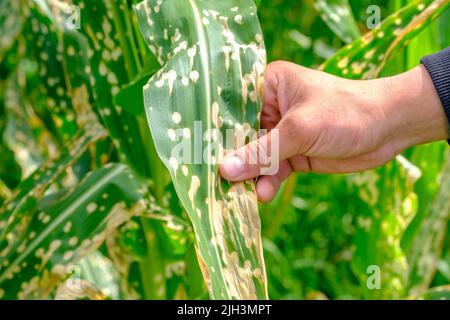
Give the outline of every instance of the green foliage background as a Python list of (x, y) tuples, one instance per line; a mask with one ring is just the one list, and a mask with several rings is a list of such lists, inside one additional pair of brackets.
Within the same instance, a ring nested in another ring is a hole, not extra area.
[[(192, 227), (176, 196), (168, 174), (155, 153), (143, 110), (142, 87), (159, 66), (142, 40), (132, 8), (135, 0), (5, 1), (0, 2), (0, 206), (0, 298), (104, 298), (168, 299), (183, 298), (202, 299), (208, 297), (195, 254)], [(439, 298), (448, 295), (450, 280), (450, 238), (448, 234), (450, 210), (450, 163), (447, 143), (436, 143), (407, 150), (403, 157), (375, 171), (346, 176), (298, 175), (289, 180), (272, 204), (260, 206), (270, 299), (344, 299)], [(366, 26), (368, 5), (379, 5), (383, 19), (414, 1), (401, 0), (383, 1), (349, 1), (354, 17), (342, 21), (343, 30), (334, 30), (320, 14), (315, 0), (261, 0), (259, 6), (259, 16), (270, 62), (281, 58), (316, 69), (348, 42), (369, 31)], [(450, 45), (450, 12), (448, 8), (439, 18), (430, 24), (385, 66), (381, 75), (392, 75), (416, 66), (422, 57)], [(54, 8), (71, 2), (81, 7), (81, 30), (69, 30), (57, 20)], [(371, 266), (379, 266), (381, 273), (381, 289), (369, 289)], [(331, 65), (324, 70), (343, 75)], [(347, 1), (326, 1), (331, 4), (346, 5)], [(324, 15), (338, 12), (333, 8)]]

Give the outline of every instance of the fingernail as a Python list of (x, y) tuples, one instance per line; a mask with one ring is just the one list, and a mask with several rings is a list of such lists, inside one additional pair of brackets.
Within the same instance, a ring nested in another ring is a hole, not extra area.
[(222, 170), (228, 178), (236, 178), (240, 176), (244, 173), (245, 167), (244, 169), (244, 164), (241, 159), (235, 156), (231, 156), (224, 159)]

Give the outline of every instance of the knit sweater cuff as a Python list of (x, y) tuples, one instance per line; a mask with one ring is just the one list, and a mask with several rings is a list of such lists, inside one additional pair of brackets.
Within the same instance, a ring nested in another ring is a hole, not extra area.
[(425, 67), (429, 73), (433, 82), (437, 92), (445, 111), (447, 117), (450, 125), (450, 46), (440, 52), (423, 58), (421, 62)]

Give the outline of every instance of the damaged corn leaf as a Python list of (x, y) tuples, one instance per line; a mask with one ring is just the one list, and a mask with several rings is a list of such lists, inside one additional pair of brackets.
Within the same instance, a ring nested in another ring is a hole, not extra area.
[[(29, 9), (24, 29), (26, 53), (30, 60), (37, 65), (36, 76), (27, 80), (27, 94), (33, 99), (33, 108), (40, 118), (43, 119), (46, 125), (58, 142), (62, 145), (69, 140), (76, 133), (79, 126), (75, 120), (79, 120), (75, 107), (76, 102), (71, 91), (71, 86), (67, 72), (67, 67), (63, 50), (62, 39), (64, 35), (55, 22), (55, 18), (51, 12), (51, 8), (47, 5), (47, 1), (28, 1)], [(75, 51), (71, 55), (75, 55)]]
[[(400, 155), (396, 160), (375, 171), (369, 171), (359, 174), (352, 175), (347, 178), (350, 188), (348, 194), (354, 194), (354, 205), (358, 213), (357, 220), (358, 227), (354, 237), (355, 246), (353, 252), (351, 263), (352, 270), (359, 279), (363, 287), (362, 294), (365, 299), (397, 299), (405, 296), (407, 283), (407, 273), (408, 267), (406, 257), (400, 245), (404, 232), (417, 211), (417, 196), (414, 192), (414, 185), (421, 175), (421, 171)], [(389, 196), (395, 193), (395, 197)]]
[[(28, 212), (27, 218), (31, 222), (13, 235), (6, 233), (6, 246), (1, 248), (0, 254), (2, 263), (0, 270), (0, 285), (2, 289), (0, 298), (9, 299), (33, 299), (46, 298), (53, 288), (63, 279), (68, 276), (69, 269), (87, 254), (98, 248), (115, 229), (135, 216), (139, 215), (145, 210), (153, 210), (153, 203), (151, 198), (144, 202), (144, 196), (148, 198), (147, 190), (125, 165), (110, 163), (103, 168), (92, 172), (70, 192), (64, 191), (49, 195), (40, 201), (36, 209)], [(20, 221), (13, 220), (8, 223), (13, 225)], [(17, 237), (14, 242), (9, 240), (13, 237)]]
[[(262, 251), (257, 201), (253, 182), (230, 184), (219, 177), (217, 161), (222, 157), (224, 149), (235, 148), (243, 144), (252, 131), (259, 128), (259, 118), (262, 105), (261, 98), (264, 72), (266, 60), (263, 40), (253, 1), (249, 0), (190, 0), (186, 1), (168, 0), (164, 1), (146, 0), (135, 6), (144, 39), (163, 67), (149, 81), (144, 87), (144, 99), (148, 122), (159, 155), (171, 174), (177, 193), (192, 222), (195, 233), (198, 259), (212, 299), (267, 299), (266, 277)], [(228, 147), (221, 139), (226, 137), (227, 129), (232, 130), (231, 138), (232, 142)]]
[(95, 125), (90, 128), (79, 132), (57, 160), (49, 160), (42, 165), (29, 177), (20, 184), (12, 198), (7, 201), (0, 209), (0, 251), (4, 249), (6, 239), (9, 244), (16, 241), (17, 231), (20, 235), (20, 231), (28, 227), (30, 220), (26, 213), (34, 210), (39, 200), (43, 197), (44, 193), (65, 171), (68, 168), (76, 162), (87, 149), (97, 141), (105, 137), (106, 133), (100, 125)]
[[(150, 176), (151, 168), (150, 157), (144, 147), (146, 146), (141, 134), (142, 126), (138, 118), (125, 110), (135, 104), (132, 99), (121, 105), (115, 104), (114, 98), (127, 83), (137, 77), (140, 63), (133, 40), (135, 36), (131, 33), (130, 14), (126, 0), (112, 1), (101, 1), (73, 0), (72, 3), (82, 8), (80, 17), (83, 26), (77, 31), (87, 39), (89, 63), (84, 66), (83, 74), (88, 75), (96, 109), (101, 118), (121, 156), (131, 167), (144, 176)], [(74, 51), (74, 46), (68, 46), (64, 49), (69, 53)]]
[(450, 1), (446, 0), (422, 0), (414, 3), (402, 9), (384, 20), (378, 28), (368, 33), (359, 39), (343, 48), (321, 66), (321, 70), (337, 75), (353, 79), (368, 79), (375, 78), (382, 70), (389, 59), (391, 58), (415, 36), (429, 24), (442, 14), (450, 5)]
[(45, 157), (50, 157), (54, 156), (55, 144), (43, 122), (35, 113), (30, 102), (25, 95), (25, 85), (24, 68), (17, 68), (5, 82), (5, 125), (4, 130), (1, 134), (3, 143), (10, 148), (22, 170), (23, 174), (23, 178), (26, 178), (32, 173), (41, 165)]
[(354, 17), (350, 6), (347, 0), (322, 0), (318, 1), (314, 1), (314, 5), (317, 11), (319, 12), (322, 19), (335, 34), (339, 36), (344, 42), (349, 43), (356, 39), (360, 37), (360, 33)]
[(84, 279), (74, 279), (70, 278), (59, 285), (56, 291), (55, 300), (106, 300), (108, 297), (97, 287), (92, 283)]
[(443, 286), (435, 287), (430, 289), (421, 295), (416, 298), (416, 299), (421, 300), (450, 300), (450, 285), (445, 285)]
[(121, 298), (119, 284), (119, 275), (111, 260), (104, 256), (100, 251), (97, 250), (83, 257), (77, 264), (80, 268), (80, 272), (79, 276), (98, 288), (100, 292), (108, 298), (116, 300)]
[(22, 3), (22, 1), (1, 1), (0, 4), (0, 63), (2, 63), (6, 53), (13, 45), (21, 31), (23, 27), (23, 23), (24, 11), (28, 10), (26, 3)]
[[(420, 170), (413, 165), (403, 157), (399, 156), (395, 161), (380, 169), (350, 176), (346, 180), (356, 187), (353, 191), (361, 201), (360, 207), (368, 210), (358, 209), (359, 216), (358, 221), (359, 228), (355, 236), (356, 245), (351, 265), (353, 270), (365, 287), (368, 280), (368, 273), (377, 273), (372, 266), (379, 267), (383, 272), (383, 284), (381, 290), (364, 290), (364, 298), (401, 298), (407, 293), (408, 281), (407, 273), (408, 267), (406, 256), (400, 245), (405, 231), (417, 211), (417, 196), (414, 192), (414, 184), (421, 174)], [(427, 25), (441, 14), (449, 5), (450, 1), (419, 1), (404, 8), (389, 17), (376, 29), (341, 50), (323, 64), (322, 70), (340, 76), (356, 79), (370, 79), (378, 76), (388, 60), (392, 57)], [(383, 196), (383, 194), (396, 194), (395, 198)], [(375, 276), (371, 285), (376, 286)]]
[(450, 218), (450, 157), (448, 157), (447, 163), (443, 170), (440, 180), (441, 181), (439, 190), (431, 206), (427, 215), (421, 223), (419, 232), (416, 238), (409, 254), (409, 294), (414, 296), (419, 295), (426, 291), (430, 284), (434, 275), (436, 269), (436, 265), (441, 255), (443, 241), (444, 241), (447, 229), (447, 225)]

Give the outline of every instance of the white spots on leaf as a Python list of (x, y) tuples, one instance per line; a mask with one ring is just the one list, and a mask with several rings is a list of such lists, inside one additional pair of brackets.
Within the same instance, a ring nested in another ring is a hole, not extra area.
[(66, 261), (70, 260), (73, 256), (74, 252), (73, 254), (73, 251), (68, 250), (70, 251), (65, 252), (63, 256), (63, 259)]
[(164, 86), (164, 80), (162, 79), (157, 81), (156, 80), (155, 85), (156, 87), (160, 88)]
[(355, 62), (351, 64), (352, 73), (356, 75), (357, 75), (361, 74), (366, 66), (366, 63), (364, 62)]
[(209, 20), (205, 17), (203, 17), (202, 20), (202, 22), (205, 26), (209, 24)]
[(180, 43), (174, 50), (174, 54), (176, 54), (181, 51), (187, 49), (187, 45), (188, 45), (187, 41), (184, 41)]
[(73, 222), (69, 221), (64, 225), (63, 230), (63, 232), (66, 233), (70, 232), (70, 231), (72, 227), (72, 223)]
[(173, 90), (174, 82), (176, 81), (177, 77), (177, 73), (175, 70), (171, 70), (166, 73), (163, 73), (161, 77), (158, 81), (155, 82), (155, 86), (158, 88), (162, 88), (164, 85), (166, 80), (167, 80), (169, 89), (169, 95), (171, 95)]
[(252, 102), (256, 102), (258, 98), (258, 93), (255, 91), (251, 91), (249, 95), (250, 99)]
[(211, 119), (213, 123), (216, 128), (220, 128), (222, 125), (222, 123), (219, 118), (219, 104), (216, 102), (215, 101), (212, 105), (211, 110)]
[(200, 76), (198, 71), (194, 70), (190, 72), (189, 78), (190, 78), (192, 82), (196, 83), (198, 81), (199, 77)]
[(190, 60), (190, 68), (192, 69), (194, 61), (194, 58), (197, 52), (197, 48), (195, 45), (187, 50), (187, 54)]
[(99, 74), (102, 76), (106, 76), (107, 72), (107, 68), (103, 61), (99, 64)]
[(75, 237), (71, 237), (68, 242), (70, 246), (76, 246), (78, 242), (78, 238), (74, 236)]
[(179, 29), (177, 28), (176, 27), (174, 35), (172, 36), (171, 41), (173, 43), (178, 42), (181, 38), (181, 34)]
[(373, 58), (375, 53), (376, 53), (376, 49), (372, 49), (372, 50), (367, 51), (364, 56), (365, 59), (368, 60), (372, 59)]
[(175, 124), (179, 124), (181, 121), (181, 114), (178, 112), (174, 112), (172, 115), (172, 120)]
[(69, 46), (67, 49), (67, 54), (70, 56), (74, 56), (75, 54), (75, 50), (73, 46)]
[(183, 137), (187, 139), (189, 139), (191, 136), (191, 132), (189, 128), (183, 128)]
[(170, 128), (167, 130), (167, 134), (171, 141), (175, 141), (176, 137), (176, 133), (174, 129)]
[(194, 198), (200, 186), (200, 180), (197, 175), (193, 175), (191, 181), (190, 190), (189, 188), (188, 194), (189, 198), (192, 203), (194, 203)]
[(54, 266), (51, 271), (53, 275), (64, 276), (66, 273), (66, 268), (65, 266), (61, 264), (58, 264)]
[(172, 167), (174, 171), (177, 171), (178, 169), (178, 165), (179, 167), (178, 160), (174, 157), (172, 157), (169, 159), (169, 163), (171, 167)]
[(97, 208), (97, 204), (93, 202), (92, 202), (88, 204), (86, 208), (88, 213), (90, 214), (94, 212)]
[(229, 46), (223, 46), (222, 50), (225, 56), (225, 66), (227, 71), (229, 70), (230, 66), (230, 53), (232, 52), (232, 48)]
[(219, 17), (219, 12), (218, 12), (214, 10), (209, 10), (209, 12), (214, 19), (217, 19), (218, 15)]
[(183, 175), (186, 176), (188, 175), (188, 167), (186, 165), (182, 165), (182, 167), (181, 167)]
[(107, 76), (107, 79), (110, 84), (117, 84), (118, 82), (116, 75), (112, 72), (109, 72)]
[(185, 77), (183, 77), (181, 81), (183, 86), (188, 86), (189, 84), (189, 78)]
[(175, 70), (170, 70), (167, 74), (168, 83), (169, 89), (169, 95), (171, 95), (172, 94), (173, 88), (174, 83), (177, 78), (177, 74)]
[(234, 21), (238, 24), (243, 24), (243, 19), (242, 15), (238, 14), (240, 15), (236, 15), (234, 18)]
[(346, 68), (349, 62), (349, 58), (347, 57), (345, 57), (339, 61), (337, 67), (341, 69)]

